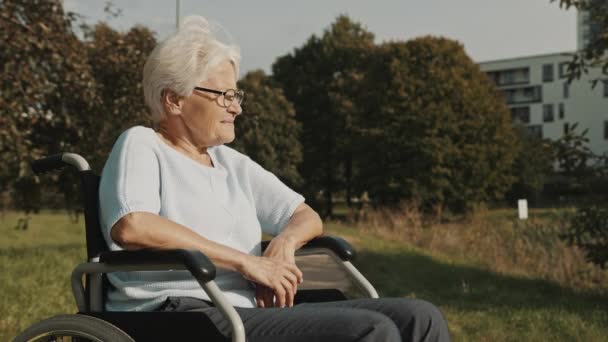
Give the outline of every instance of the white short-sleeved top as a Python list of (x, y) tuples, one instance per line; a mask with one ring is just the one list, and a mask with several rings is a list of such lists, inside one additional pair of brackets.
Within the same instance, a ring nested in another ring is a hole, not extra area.
[[(182, 154), (162, 141), (155, 131), (147, 127), (137, 126), (124, 131), (116, 142), (102, 172), (99, 191), (100, 209), (100, 222), (105, 239), (111, 250), (122, 250), (110, 237), (111, 228), (123, 216), (132, 212), (148, 212), (160, 215), (189, 228), (208, 239), (252, 255), (261, 255), (261, 232), (277, 235), (285, 226), (298, 205), (304, 202), (304, 198), (248, 157), (224, 145), (207, 148), (215, 167), (207, 167)], [(154, 309), (169, 296), (186, 296), (204, 299), (210, 299), (187, 271), (147, 272), (110, 273), (108, 277), (113, 287), (108, 294), (106, 309), (112, 311), (142, 311)], [(255, 307), (253, 285), (237, 273), (218, 268), (215, 281), (233, 305), (243, 307)]]

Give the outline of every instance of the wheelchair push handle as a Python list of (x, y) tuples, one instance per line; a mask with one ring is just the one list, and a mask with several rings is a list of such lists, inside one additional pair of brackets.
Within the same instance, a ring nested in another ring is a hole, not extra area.
[(91, 169), (87, 161), (81, 156), (77, 154), (71, 153), (58, 153), (49, 156), (32, 161), (31, 165), (32, 171), (36, 174), (52, 171), (58, 170), (62, 168), (67, 165), (73, 166), (79, 171), (85, 171)]

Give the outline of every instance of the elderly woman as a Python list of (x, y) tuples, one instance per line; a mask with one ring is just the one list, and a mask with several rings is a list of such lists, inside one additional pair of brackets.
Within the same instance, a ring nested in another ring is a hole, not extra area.
[[(235, 120), (241, 113), (244, 94), (236, 88), (240, 59), (238, 48), (218, 42), (204, 17), (189, 17), (175, 34), (157, 46), (150, 55), (144, 68), (143, 90), (156, 129), (138, 126), (127, 130), (118, 138), (103, 170), (100, 186), (101, 227), (111, 250), (149, 248), (179, 248), (201, 250), (218, 268), (216, 282), (241, 316), (249, 341), (360, 341), (449, 340), (447, 326), (439, 311), (426, 301), (405, 299), (365, 299), (293, 305), (294, 294), (303, 277), (294, 260), (294, 252), (311, 239), (322, 234), (322, 223), (317, 213), (304, 203), (304, 198), (248, 157), (224, 145), (235, 139)], [(222, 316), (195, 280), (186, 272), (133, 272), (110, 274), (109, 279), (113, 286), (108, 295), (107, 310), (124, 310), (200, 311), (215, 322), (221, 323)], [(262, 256), (260, 246), (262, 232), (272, 234), (274, 238)], [(228, 336), (226, 324), (217, 324), (219, 330)]]

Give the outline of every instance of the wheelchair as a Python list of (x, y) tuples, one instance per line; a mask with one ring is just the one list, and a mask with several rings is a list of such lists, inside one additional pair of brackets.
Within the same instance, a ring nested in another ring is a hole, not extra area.
[[(33, 324), (15, 338), (14, 342), (35, 341), (95, 341), (99, 342), (154, 341), (227, 341), (207, 317), (198, 312), (109, 312), (104, 310), (104, 299), (106, 291), (110, 285), (104, 274), (120, 271), (157, 271), (188, 270), (231, 326), (230, 341), (246, 342), (245, 331), (240, 317), (214, 281), (216, 267), (201, 251), (179, 249), (171, 250), (154, 249), (110, 251), (103, 238), (99, 222), (98, 199), (99, 176), (94, 173), (85, 158), (73, 153), (61, 153), (33, 161), (31, 166), (34, 173), (38, 174), (72, 166), (77, 170), (83, 192), (86, 236), (87, 261), (76, 266), (71, 275), (71, 286), (78, 310), (75, 314), (58, 315)], [(355, 267), (351, 262), (355, 257), (355, 251), (349, 243), (339, 237), (323, 236), (312, 240), (297, 252), (297, 256), (324, 254), (333, 259), (363, 293), (372, 298), (378, 298), (378, 294), (372, 285)], [(346, 295), (340, 289), (304, 289), (297, 292), (295, 303), (346, 300)], [(263, 251), (270, 241), (262, 241)]]

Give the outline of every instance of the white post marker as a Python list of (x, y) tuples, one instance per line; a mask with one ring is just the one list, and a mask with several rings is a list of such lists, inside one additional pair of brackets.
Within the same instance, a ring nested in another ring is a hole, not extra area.
[(523, 220), (528, 219), (528, 204), (526, 199), (519, 199), (518, 202), (518, 215), (520, 220)]

